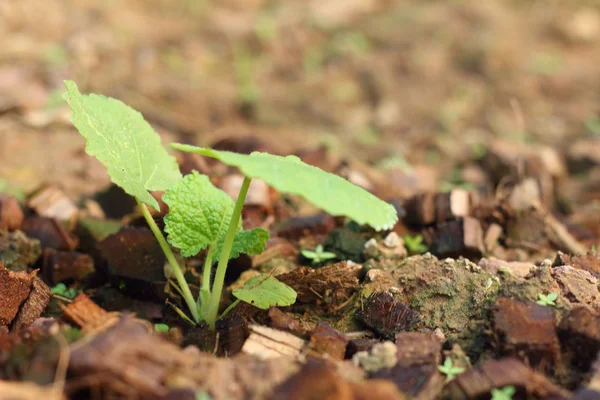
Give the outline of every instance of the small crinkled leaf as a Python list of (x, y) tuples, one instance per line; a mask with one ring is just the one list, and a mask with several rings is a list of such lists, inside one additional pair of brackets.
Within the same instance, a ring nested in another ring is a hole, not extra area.
[(94, 94), (82, 95), (73, 81), (64, 81), (67, 91), (63, 96), (72, 110), (72, 122), (86, 141), (86, 153), (95, 157), (105, 166), (112, 181), (128, 193), (148, 205), (158, 210), (160, 205), (149, 192), (154, 190), (165, 191), (180, 179), (181, 175), (175, 158), (169, 155), (161, 143), (160, 137), (144, 119), (140, 113), (119, 100)]
[(265, 309), (276, 306), (288, 306), (294, 304), (297, 295), (293, 288), (279, 281), (274, 277), (266, 275), (261, 275), (250, 278), (242, 288), (233, 290), (233, 295), (237, 298), (258, 308)]
[[(231, 259), (236, 258), (242, 253), (251, 256), (262, 253), (264, 250), (270, 234), (265, 229), (259, 228), (255, 228), (247, 231), (241, 231), (236, 233), (229, 258)], [(219, 241), (213, 251), (213, 260), (217, 261), (219, 258), (221, 253), (224, 238)]]
[[(187, 175), (165, 193), (162, 199), (169, 207), (169, 212), (165, 217), (165, 230), (168, 234), (168, 240), (170, 244), (181, 250), (181, 254), (186, 257), (194, 256), (209, 245), (223, 242), (235, 205), (234, 201), (224, 192), (214, 186), (206, 175), (202, 175), (195, 171)], [(241, 221), (237, 231), (242, 231)], [(213, 260), (219, 259), (213, 256)], [(213, 252), (219, 249), (214, 248)]]
[(192, 152), (218, 159), (228, 165), (236, 166), (248, 177), (261, 179), (282, 193), (297, 194), (334, 216), (346, 216), (361, 224), (367, 224), (378, 230), (391, 229), (397, 221), (397, 213), (394, 207), (365, 190), (336, 175), (328, 173), (318, 168), (304, 163), (297, 156), (290, 156), (284, 157), (255, 152), (249, 155), (220, 151), (183, 144), (172, 144), (172, 147), (182, 151)]

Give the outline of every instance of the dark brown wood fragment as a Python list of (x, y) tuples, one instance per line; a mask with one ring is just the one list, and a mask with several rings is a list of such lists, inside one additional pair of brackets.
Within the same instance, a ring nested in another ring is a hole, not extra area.
[(22, 304), (27, 298), (31, 290), (31, 285), (36, 273), (28, 273), (24, 271), (16, 272), (11, 271), (5, 268), (2, 262), (0, 262), (0, 325), (9, 326), (17, 314)]
[(288, 331), (299, 336), (308, 336), (313, 331), (316, 326), (316, 323), (300, 316), (296, 314), (284, 312), (278, 308), (272, 308), (267, 312), (270, 319), (269, 326), (276, 329)]
[(432, 400), (437, 398), (444, 384), (444, 379), (437, 370), (437, 366), (440, 362), (441, 345), (438, 339), (431, 333), (403, 332), (396, 335), (397, 359), (396, 365), (390, 369), (383, 369), (372, 374), (372, 378), (391, 380), (401, 392), (413, 398), (425, 400)]
[(472, 217), (466, 217), (459, 220), (444, 222), (433, 227), (426, 229), (423, 234), (429, 246), (429, 251), (433, 254), (440, 256), (450, 256), (472, 254), (476, 256), (482, 254), (484, 250), (483, 237), (483, 231), (479, 220)]
[(558, 328), (558, 335), (564, 348), (569, 351), (574, 355), (572, 362), (584, 371), (587, 371), (592, 363), (596, 358), (600, 351), (600, 317), (588, 309), (583, 307), (579, 307), (571, 310), (561, 321)]
[(328, 325), (329, 324), (321, 323), (312, 332), (308, 346), (308, 354), (312, 356), (323, 357), (329, 358), (342, 361), (345, 358), (346, 350), (349, 340), (347, 336)]
[(375, 339), (354, 339), (349, 341), (348, 345), (347, 345), (345, 358), (350, 359), (357, 353), (363, 351), (368, 351), (372, 349), (374, 345), (382, 341)]
[(0, 230), (12, 231), (16, 230), (20, 228), (24, 220), (24, 216), (23, 212), (16, 199), (13, 197), (4, 196), (0, 195)]
[(135, 279), (150, 282), (165, 281), (164, 271), (165, 257), (156, 239), (150, 230), (146, 228), (125, 228), (115, 234), (111, 235), (102, 241), (97, 243), (97, 248), (100, 250), (101, 256), (109, 262), (109, 270), (113, 275)]
[(449, 192), (443, 193), (428, 193), (418, 194), (410, 198), (405, 202), (404, 207), (406, 211), (406, 216), (402, 219), (407, 225), (418, 226), (426, 226), (435, 223), (439, 223), (471, 215), (471, 211), (474, 204), (474, 198), (469, 191), (462, 189), (454, 189)]
[(40, 317), (42, 313), (46, 308), (52, 296), (50, 289), (39, 277), (35, 276), (32, 282), (32, 288), (27, 299), (21, 307), (16, 319), (13, 323), (12, 329), (19, 329), (25, 326), (32, 324), (36, 319)]
[(270, 400), (302, 400), (309, 399), (332, 400), (360, 400), (364, 399), (377, 400), (402, 400), (406, 397), (395, 389), (393, 384), (377, 379), (356, 383), (349, 383), (341, 378), (335, 371), (333, 367), (323, 362), (315, 360), (309, 360), (300, 371), (278, 386), (268, 398)]
[(544, 371), (552, 371), (560, 357), (560, 345), (556, 334), (554, 310), (552, 307), (543, 306), (533, 303), (525, 303), (509, 298), (498, 298), (492, 312), (494, 340), (500, 354), (504, 356), (512, 356), (520, 358), (528, 364)]
[(62, 281), (74, 279), (79, 280), (94, 272), (94, 261), (88, 254), (84, 254), (77, 252), (72, 252), (60, 251), (46, 247), (43, 252), (43, 257), (41, 273), (45, 280), (52, 285)]
[(84, 332), (95, 332), (102, 331), (116, 323), (119, 318), (115, 315), (106, 311), (93, 302), (85, 293), (79, 293), (70, 304), (62, 307), (65, 315), (75, 323), (81, 327)]
[(417, 312), (395, 299), (391, 293), (387, 292), (373, 292), (370, 296), (364, 303), (363, 307), (361, 308), (359, 316), (367, 326), (386, 338), (393, 339), (398, 332), (410, 330), (414, 325), (420, 321), (420, 316)]
[(316, 269), (308, 267), (300, 267), (288, 273), (278, 275), (277, 279), (293, 288), (297, 293), (296, 307), (310, 304), (314, 304), (327, 310), (334, 311), (343, 305), (358, 288), (358, 277), (362, 268), (360, 265), (350, 266), (345, 261), (334, 264), (328, 265), (322, 268)]
[(556, 385), (543, 375), (532, 370), (520, 361), (514, 358), (505, 358), (486, 363), (477, 368), (471, 369), (459, 375), (446, 386), (448, 397), (454, 400), (471, 400), (488, 398), (492, 388), (502, 388), (506, 386), (514, 386), (517, 390), (517, 398), (530, 398), (529, 396), (540, 399), (571, 400), (572, 395), (568, 391)]
[(21, 230), (29, 236), (39, 240), (42, 248), (52, 248), (58, 250), (72, 251), (78, 246), (78, 240), (75, 236), (68, 232), (66, 228), (59, 222), (55, 219), (42, 217), (35, 215), (28, 215), (25, 219), (22, 225)]

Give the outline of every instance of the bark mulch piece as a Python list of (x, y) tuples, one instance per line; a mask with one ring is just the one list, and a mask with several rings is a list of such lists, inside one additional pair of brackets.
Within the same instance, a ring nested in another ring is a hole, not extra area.
[(298, 400), (311, 399), (334, 400), (402, 400), (407, 398), (396, 389), (393, 383), (375, 379), (356, 383), (350, 383), (346, 381), (336, 373), (334, 368), (325, 362), (317, 360), (309, 360), (300, 371), (278, 386), (268, 398), (270, 400)]
[(594, 252), (588, 252), (584, 254), (574, 255), (566, 254), (559, 251), (553, 266), (571, 266), (577, 269), (585, 270), (589, 272), (597, 278), (600, 278), (600, 253)]
[(24, 271), (16, 272), (11, 271), (5, 268), (3, 263), (0, 261), (0, 326), (9, 326), (18, 313), (22, 303), (27, 299), (30, 293), (33, 281), (37, 272), (28, 273)]
[(484, 253), (484, 245), (483, 230), (479, 220), (472, 217), (465, 217), (457, 220), (440, 223), (433, 227), (428, 228), (424, 231), (423, 235), (429, 246), (429, 251), (433, 254), (440, 256), (471, 255), (477, 257)]
[(284, 356), (295, 357), (299, 356), (306, 346), (306, 341), (286, 332), (258, 325), (250, 325), (250, 335), (244, 344), (241, 351), (245, 354), (257, 356), (261, 358), (272, 358)]
[(149, 228), (125, 228), (115, 234), (111, 235), (96, 245), (100, 252), (103, 258), (109, 262), (109, 270), (113, 275), (141, 280), (148, 282), (165, 281), (164, 271), (165, 257), (159, 245)]
[(396, 335), (397, 361), (396, 365), (389, 369), (381, 369), (370, 376), (374, 378), (391, 380), (403, 394), (422, 400), (433, 399), (441, 392), (444, 383), (444, 379), (437, 369), (437, 365), (440, 363), (441, 345), (440, 341), (431, 333), (403, 332)]
[[(316, 269), (308, 267), (301, 267), (287, 273), (276, 276), (278, 280), (292, 287), (297, 293), (296, 305), (316, 305), (327, 310), (335, 311), (344, 305), (350, 297), (359, 287), (358, 277), (362, 268), (360, 265), (350, 266), (345, 261), (329, 265), (322, 268)], [(298, 306), (292, 306), (293, 309)]]
[(95, 271), (94, 262), (90, 255), (77, 252), (72, 252), (60, 251), (46, 247), (43, 252), (43, 258), (41, 270), (42, 275), (46, 281), (53, 285), (59, 282), (73, 279), (80, 280)]
[(150, 327), (128, 315), (123, 315), (117, 324), (91, 338), (72, 345), (69, 371), (74, 377), (67, 382), (66, 393), (71, 394), (84, 389), (104, 390), (107, 396), (116, 395), (132, 398), (152, 399), (167, 396), (174, 388), (208, 392), (214, 400), (232, 400), (254, 398), (265, 398), (273, 388), (298, 370), (298, 362), (288, 357), (280, 357), (270, 360), (261, 360), (253, 356), (239, 355), (232, 358), (218, 358), (208, 353), (199, 352), (194, 346), (185, 350), (153, 333)]
[(420, 321), (420, 314), (394, 298), (393, 294), (387, 292), (373, 292), (366, 301), (360, 311), (359, 316), (367, 326), (386, 338), (393, 339), (398, 332), (410, 330), (414, 325)]
[(505, 358), (485, 363), (477, 368), (471, 369), (459, 375), (447, 385), (446, 390), (450, 399), (465, 400), (489, 398), (491, 389), (496, 388), (500, 389), (506, 386), (514, 386), (517, 391), (515, 398), (530, 398), (526, 396), (542, 399), (569, 400), (573, 397), (570, 392), (556, 385), (543, 375), (529, 368), (519, 360), (512, 358)]
[(544, 371), (552, 371), (560, 358), (560, 346), (555, 327), (555, 314), (553, 308), (532, 303), (525, 303), (509, 298), (498, 298), (492, 311), (493, 319), (493, 331), (496, 345), (501, 355), (522, 358), (527, 364)]
[(323, 357), (341, 361), (345, 358), (346, 350), (349, 340), (347, 336), (325, 323), (319, 323), (317, 327), (312, 332), (308, 346), (308, 355), (310, 356)]
[(269, 321), (269, 325), (271, 328), (288, 331), (302, 337), (309, 336), (316, 326), (316, 322), (304, 318), (296, 314), (288, 313), (274, 307), (274, 308), (269, 309), (268, 313)]
[(454, 189), (446, 193), (428, 193), (418, 194), (408, 199), (404, 204), (406, 215), (402, 222), (412, 226), (426, 226), (468, 216), (470, 215), (475, 203), (475, 198), (472, 193), (464, 189)]
[(81, 327), (84, 332), (91, 333), (103, 331), (118, 322), (119, 318), (113, 313), (107, 312), (96, 304), (84, 293), (80, 293), (67, 305), (62, 307), (65, 316)]
[(39, 277), (35, 276), (32, 282), (32, 287), (28, 297), (22, 305), (12, 326), (13, 329), (18, 329), (31, 324), (42, 315), (43, 312), (46, 308), (52, 297), (51, 290)]
[(52, 248), (57, 250), (72, 251), (78, 246), (78, 239), (72, 234), (56, 219), (43, 217), (35, 215), (30, 215), (25, 218), (21, 228), (28, 236), (39, 240), (42, 248)]
[(328, 214), (323, 213), (318, 215), (294, 217), (280, 223), (276, 228), (276, 232), (277, 236), (292, 240), (297, 240), (303, 237), (314, 235), (327, 235), (335, 226), (335, 218)]
[(20, 228), (24, 220), (24, 216), (23, 212), (16, 199), (14, 197), (0, 196), (0, 230), (12, 231), (16, 230)]
[(588, 309), (583, 307), (578, 307), (570, 311), (561, 321), (558, 328), (558, 335), (565, 350), (570, 351), (573, 355), (572, 362), (584, 371), (588, 371), (592, 363), (596, 358), (600, 351), (600, 317)]

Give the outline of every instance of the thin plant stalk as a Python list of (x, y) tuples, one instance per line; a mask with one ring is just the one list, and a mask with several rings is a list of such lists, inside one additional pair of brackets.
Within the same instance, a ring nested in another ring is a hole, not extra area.
[(159, 228), (154, 220), (145, 204), (136, 199), (138, 205), (141, 210), (144, 217), (165, 255), (170, 265), (181, 290), (185, 301), (192, 315), (194, 321), (199, 322), (199, 317), (196, 303), (189, 287), (183, 275), (183, 273), (171, 249)]
[(227, 307), (221, 315), (220, 318), (223, 318), (234, 308), (242, 301), (240, 299), (236, 299), (231, 305)]
[(202, 286), (201, 287), (197, 303), (200, 308), (200, 314), (204, 317), (206, 313), (206, 309), (210, 298), (211, 291), (210, 287), (210, 283), (212, 271), (212, 246), (210, 246), (206, 255), (203, 272)]
[(218, 312), (227, 266), (233, 243), (240, 219), (242, 210), (249, 186), (251, 178), (245, 177), (240, 190), (226, 235), (216, 271), (213, 285), (205, 319), (211, 330), (214, 330)]

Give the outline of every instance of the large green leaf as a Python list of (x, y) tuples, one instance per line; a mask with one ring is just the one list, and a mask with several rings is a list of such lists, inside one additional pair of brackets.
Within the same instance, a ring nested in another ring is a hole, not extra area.
[(160, 205), (148, 192), (154, 190), (166, 191), (182, 177), (174, 157), (170, 156), (162, 145), (159, 136), (137, 111), (118, 100), (94, 94), (82, 95), (74, 81), (64, 81), (67, 91), (63, 96), (73, 111), (72, 119), (75, 126), (87, 142), (86, 151), (89, 155), (96, 157), (107, 169), (112, 181), (128, 193), (148, 205), (158, 210)]
[(251, 178), (260, 178), (281, 192), (300, 195), (309, 201), (332, 215), (339, 215), (346, 216), (361, 224), (367, 224), (378, 230), (391, 229), (397, 221), (397, 214), (394, 207), (365, 190), (336, 175), (331, 174), (313, 166), (304, 163), (296, 156), (283, 157), (257, 152), (247, 155), (224, 151), (220, 151), (183, 144), (172, 144), (171, 146), (182, 151), (192, 152), (218, 159), (226, 164), (236, 166), (247, 176)]
[(237, 298), (258, 308), (263, 309), (267, 309), (274, 306), (288, 306), (293, 304), (296, 300), (297, 295), (294, 289), (287, 285), (279, 281), (275, 278), (267, 275), (261, 275), (250, 278), (242, 288), (233, 290), (233, 295)]
[[(169, 207), (169, 212), (165, 217), (165, 230), (168, 234), (168, 241), (175, 247), (181, 250), (182, 255), (186, 257), (194, 256), (200, 251), (210, 245), (213, 246), (213, 260), (218, 260), (235, 205), (234, 201), (224, 192), (213, 185), (207, 176), (194, 171), (182, 179), (165, 193), (163, 200)], [(241, 253), (252, 255), (260, 253), (264, 250), (269, 235), (266, 230), (258, 228), (247, 231), (242, 231), (241, 221), (238, 226), (231, 253), (229, 258), (235, 258)]]

